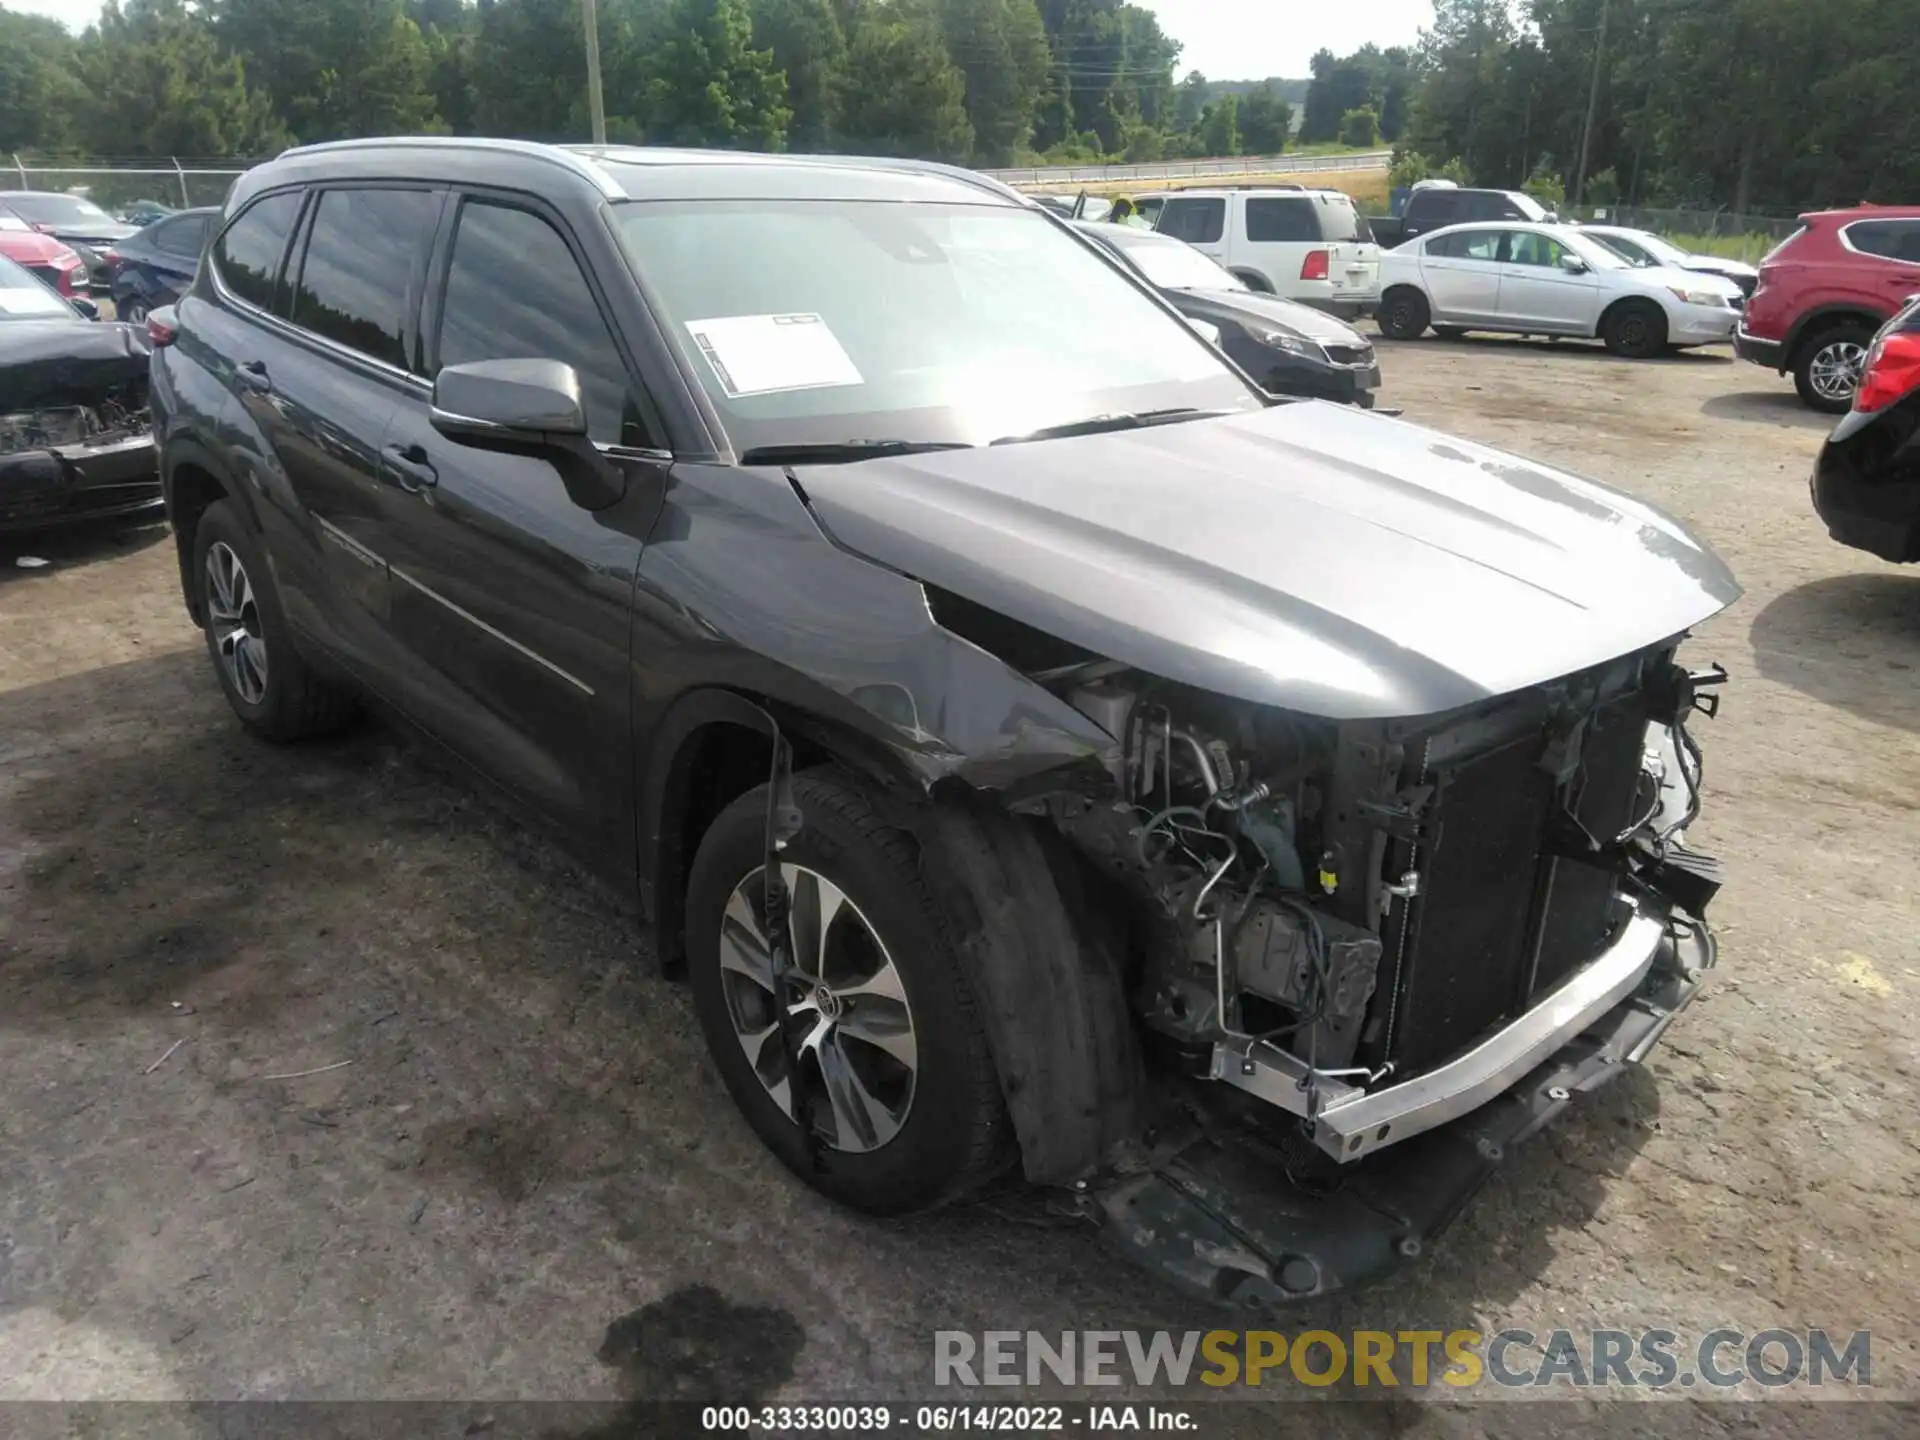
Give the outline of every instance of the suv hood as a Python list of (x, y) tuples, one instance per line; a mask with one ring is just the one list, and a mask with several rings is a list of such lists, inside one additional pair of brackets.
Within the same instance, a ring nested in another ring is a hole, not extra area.
[(1741, 591), (1724, 563), (1671, 518), (1608, 488), (1405, 423), (1317, 401), (1127, 432), (793, 470), (817, 519), (839, 545), (1095, 653), (1212, 692), (1335, 719), (1429, 714), (1535, 685), (1675, 636), (1727, 606)]

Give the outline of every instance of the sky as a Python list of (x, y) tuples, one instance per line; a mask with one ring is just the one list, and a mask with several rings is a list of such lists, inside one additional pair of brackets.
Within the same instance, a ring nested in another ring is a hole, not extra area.
[[(1197, 68), (1214, 79), (1303, 78), (1309, 74), (1309, 58), (1322, 47), (1343, 55), (1370, 41), (1385, 46), (1415, 43), (1419, 29), (1432, 21), (1432, 0), (1135, 0), (1158, 14), (1163, 30), (1185, 45), (1179, 73)], [(77, 32), (98, 17), (100, 0), (5, 0), (8, 9), (52, 15)]]

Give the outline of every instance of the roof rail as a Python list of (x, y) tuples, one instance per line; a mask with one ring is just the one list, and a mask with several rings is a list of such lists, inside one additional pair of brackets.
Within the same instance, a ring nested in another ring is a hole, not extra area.
[(484, 137), (399, 135), (321, 142), (293, 147), (282, 152), (278, 158), (301, 157), (385, 148), (466, 150), (520, 155), (558, 165), (589, 181), (609, 197), (616, 197), (621, 193), (609, 176), (586, 156), (576, 153), (569, 147), (524, 140)]

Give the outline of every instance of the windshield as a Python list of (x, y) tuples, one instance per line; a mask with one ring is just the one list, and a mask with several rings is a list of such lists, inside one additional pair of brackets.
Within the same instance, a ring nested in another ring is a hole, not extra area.
[(1555, 229), (1549, 233), (1572, 251), (1588, 261), (1592, 268), (1598, 270), (1620, 271), (1638, 267), (1596, 237), (1585, 235), (1574, 229)]
[(1012, 207), (843, 201), (733, 200), (623, 203), (612, 212), (631, 263), (682, 346), (739, 451), (814, 443), (884, 440), (976, 444), (1101, 416), (1177, 410), (1259, 409), (1263, 403), (1190, 329), (1040, 214)]
[(63, 224), (111, 222), (111, 217), (95, 203), (78, 196), (54, 193), (16, 193), (7, 197), (4, 203), (17, 213), (31, 222), (42, 224)]
[(1642, 268), (1660, 265), (1679, 265), (1691, 258), (1687, 253), (1658, 236), (1647, 232), (1635, 232), (1624, 234), (1601, 232), (1592, 236)]
[(1159, 236), (1152, 241), (1137, 239), (1123, 231), (1111, 237), (1102, 237), (1140, 270), (1149, 282), (1158, 288), (1180, 290), (1245, 290), (1244, 282), (1209, 257), (1182, 242), (1173, 242)]

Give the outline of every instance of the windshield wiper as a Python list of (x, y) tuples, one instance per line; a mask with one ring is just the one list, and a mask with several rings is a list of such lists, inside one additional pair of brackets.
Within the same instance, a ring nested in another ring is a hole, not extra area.
[(1231, 412), (1220, 410), (1204, 410), (1192, 407), (1174, 407), (1159, 410), (1101, 415), (1041, 428), (1020, 434), (1003, 437), (992, 442), (995, 446), (1113, 432), (1206, 418), (1214, 418)]
[(832, 442), (800, 442), (753, 447), (739, 454), (739, 463), (747, 465), (826, 464), (853, 463), (869, 459), (929, 453), (974, 447), (964, 442), (950, 441), (913, 441), (901, 439), (852, 439)]

